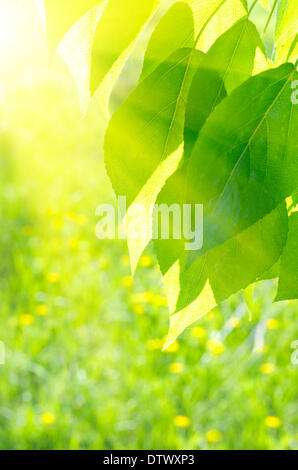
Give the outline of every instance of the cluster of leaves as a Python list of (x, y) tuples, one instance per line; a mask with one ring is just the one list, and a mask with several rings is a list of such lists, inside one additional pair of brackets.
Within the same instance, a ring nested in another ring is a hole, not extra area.
[[(298, 78), (296, 63), (298, 50), (296, 0), (258, 0), (268, 11), (268, 19), (262, 36), (251, 19), (256, 0), (248, 7), (246, 0), (186, 0), (182, 1), (134, 0), (88, 0), (64, 1), (44, 0), (49, 45), (53, 50), (60, 41), (58, 50), (68, 65), (78, 85), (81, 104), (85, 108), (94, 94), (100, 98), (111, 114), (104, 145), (106, 167), (116, 195), (126, 196), (130, 207), (127, 213), (127, 236), (133, 272), (143, 251), (152, 238), (152, 213), (154, 204), (204, 204), (204, 243), (202, 249), (192, 252), (185, 251), (183, 240), (155, 240), (154, 245), (165, 284), (171, 315), (167, 346), (188, 326), (231, 295), (260, 279), (279, 278), (277, 300), (298, 298), (298, 214), (296, 210), (298, 181), (298, 156), (296, 139), (298, 128), (297, 106), (293, 97), (293, 84)], [(263, 39), (266, 29), (274, 23), (274, 49), (269, 59)], [(136, 237), (136, 229), (145, 225), (151, 227), (145, 239), (143, 233)], [(130, 209), (136, 202), (143, 207), (142, 214), (137, 216)], [(62, 38), (73, 22), (78, 19), (76, 25)]]

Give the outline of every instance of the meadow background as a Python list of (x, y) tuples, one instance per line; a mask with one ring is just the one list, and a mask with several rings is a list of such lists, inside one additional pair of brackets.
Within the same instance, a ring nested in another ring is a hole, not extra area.
[(242, 294), (233, 297), (186, 331), (167, 351), (161, 352), (168, 325), (168, 312), (159, 270), (150, 246), (142, 258), (135, 279), (131, 279), (126, 244), (119, 241), (100, 241), (95, 237), (96, 208), (100, 203), (116, 203), (104, 167), (102, 149), (106, 120), (98, 102), (92, 104), (85, 119), (81, 118), (75, 86), (65, 67), (57, 56), (49, 68), (44, 33), (32, 0), (9, 2), (12, 8), (4, 13), (5, 2), (0, 2), (0, 49), (2, 94), (0, 114), (0, 338), (6, 349), (5, 365), (0, 365), (0, 449), (294, 449), (298, 447), (297, 378), (298, 366), (291, 363), (291, 343), (298, 339), (297, 302), (272, 303), (276, 290), (274, 280), (256, 285), (253, 317), (251, 322)]

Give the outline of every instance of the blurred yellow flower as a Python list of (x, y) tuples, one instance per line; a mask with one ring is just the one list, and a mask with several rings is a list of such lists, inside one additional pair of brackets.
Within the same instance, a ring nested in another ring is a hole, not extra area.
[(267, 418), (266, 416), (265, 422), (266, 426), (272, 428), (279, 428), (281, 426), (281, 422), (280, 418), (279, 418), (275, 416), (268, 416)]
[(76, 218), (76, 222), (80, 225), (85, 225), (87, 221), (87, 219), (85, 215), (79, 214), (78, 214)]
[(72, 249), (77, 249), (79, 245), (79, 240), (76, 238), (70, 238), (68, 241), (68, 246)]
[(269, 349), (267, 345), (265, 344), (264, 344), (260, 346), (256, 349), (255, 350), (254, 352), (258, 354), (262, 354), (268, 352), (268, 348)]
[[(179, 347), (179, 345), (177, 341), (174, 342), (167, 347), (169, 348), (165, 349), (166, 354), (167, 353), (173, 353), (177, 351), (178, 351)], [(164, 345), (165, 341), (165, 339), (163, 342)]]
[(141, 304), (139, 303), (134, 305), (133, 304), (132, 309), (133, 313), (138, 314), (136, 315), (140, 315), (144, 314), (145, 310), (144, 306)]
[(57, 230), (61, 230), (61, 229), (63, 225), (63, 220), (60, 218), (56, 218), (52, 221), (53, 227)]
[(47, 278), (46, 278), (48, 282), (53, 283), (57, 283), (59, 280), (60, 279), (60, 275), (58, 273), (54, 272), (50, 272), (49, 274), (48, 272)]
[(150, 256), (146, 255), (145, 255), (140, 258), (140, 266), (144, 267), (148, 267), (152, 266), (153, 262), (152, 258)]
[(276, 319), (268, 319), (266, 323), (267, 328), (270, 329), (275, 329), (279, 328), (279, 321)]
[(41, 417), (43, 424), (48, 425), (49, 425), (53, 424), (56, 420), (56, 418), (52, 413), (48, 412), (44, 412)]
[(162, 339), (155, 339), (147, 341), (147, 349), (152, 350), (161, 350), (163, 346), (164, 343)]
[(264, 374), (271, 374), (275, 369), (275, 365), (271, 363), (264, 363), (260, 368), (261, 372)]
[(191, 334), (194, 338), (202, 339), (206, 337), (206, 332), (204, 328), (199, 326), (197, 326), (193, 328), (192, 327)]
[(179, 374), (183, 372), (184, 368), (184, 365), (182, 363), (176, 362), (169, 365), (171, 366), (169, 368), (171, 372), (175, 374)]
[(231, 327), (234, 328), (238, 328), (240, 326), (241, 322), (240, 318), (236, 317), (231, 317), (228, 322)]
[(125, 255), (126, 256), (122, 256), (121, 259), (121, 264), (127, 267), (131, 266), (130, 265), (130, 260), (129, 256)]
[(125, 287), (130, 288), (133, 286), (133, 277), (131, 276), (125, 276), (124, 278), (123, 276), (122, 282)]
[(68, 219), (69, 219), (79, 224), (79, 225), (83, 225), (85, 224), (87, 220), (86, 216), (83, 215), (75, 212), (75, 211), (71, 210), (73, 211), (69, 211), (67, 214)]
[(32, 235), (33, 234), (33, 230), (31, 226), (25, 226), (22, 228), (22, 232), (24, 236), (28, 236), (28, 237)]
[(187, 416), (181, 415), (177, 415), (174, 420), (174, 424), (178, 427), (182, 427), (185, 428), (190, 426), (190, 420)]
[(133, 294), (131, 298), (132, 302), (139, 303), (150, 303), (154, 302), (155, 296), (156, 295), (152, 292), (149, 291), (147, 292)]
[(36, 311), (37, 315), (41, 316), (45, 316), (48, 315), (48, 307), (46, 305), (42, 304), (36, 307)]
[(34, 323), (34, 319), (33, 315), (29, 314), (24, 314), (22, 315), (21, 315), (19, 320), (22, 325), (27, 325), (25, 326), (32, 325)]
[(225, 347), (223, 343), (221, 341), (217, 340), (209, 340), (207, 343), (207, 348), (212, 354), (216, 356), (220, 355), (225, 351)]
[(213, 429), (215, 430), (211, 430), (206, 433), (206, 438), (209, 443), (215, 443), (219, 442), (222, 438), (222, 435), (220, 431)]
[(165, 306), (169, 305), (168, 304), (166, 297), (161, 296), (157, 295), (155, 295), (152, 300), (152, 304), (157, 307)]

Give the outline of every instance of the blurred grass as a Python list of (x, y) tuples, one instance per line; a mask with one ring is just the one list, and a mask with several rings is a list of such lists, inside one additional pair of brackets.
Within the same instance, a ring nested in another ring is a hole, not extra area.
[[(208, 448), (240, 449), (253, 448), (295, 448), (297, 444), (297, 368), (290, 363), (291, 342), (298, 337), (296, 316), (298, 303), (271, 304), (275, 288), (271, 281), (257, 287), (254, 319), (251, 324), (241, 294), (206, 316), (194, 329), (188, 330), (170, 352), (161, 353), (162, 339), (167, 332), (168, 314), (164, 301), (160, 276), (151, 252), (145, 256), (133, 282), (130, 277), (125, 244), (118, 241), (98, 241), (94, 235), (96, 206), (100, 203), (114, 200), (104, 168), (101, 150), (105, 122), (94, 105), (85, 121), (80, 119), (73, 90), (68, 79), (43, 82), (33, 88), (23, 88), (1, 115), (1, 195), (0, 338), (6, 345), (6, 364), (0, 367), (0, 449), (127, 449), (179, 449)], [(281, 427), (271, 428), (265, 425), (266, 416), (277, 416), (281, 421)], [(272, 317), (279, 321), (271, 323), (276, 329), (266, 329), (266, 321)], [(262, 373), (261, 366), (268, 363), (273, 365), (263, 369), (271, 374)]]
[(95, 210), (99, 203), (115, 201), (103, 165), (102, 146), (105, 121), (95, 102), (84, 121), (80, 118), (75, 90), (69, 77), (62, 70), (20, 86), (0, 109), (1, 191), (0, 200), (0, 339), (6, 346), (6, 364), (0, 366), (0, 449), (297, 449), (297, 366), (291, 364), (291, 343), (298, 338), (297, 302), (272, 304), (276, 287), (273, 281), (257, 285), (253, 321), (248, 322), (248, 313), (241, 294), (234, 297), (185, 332), (169, 351), (160, 352), (168, 325), (168, 313), (163, 296), (161, 279), (152, 251), (148, 250), (134, 280), (130, 277), (125, 244), (119, 241), (98, 241), (94, 233), (96, 223)]

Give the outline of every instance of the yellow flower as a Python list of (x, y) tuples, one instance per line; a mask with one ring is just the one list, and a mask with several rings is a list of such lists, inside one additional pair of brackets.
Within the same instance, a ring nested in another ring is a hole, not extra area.
[(53, 227), (57, 230), (61, 230), (62, 226), (63, 226), (63, 222), (61, 218), (57, 218), (53, 220)]
[(79, 240), (76, 238), (70, 238), (68, 241), (68, 246), (72, 249), (77, 249), (79, 245)]
[(268, 346), (265, 344), (264, 344), (260, 346), (255, 350), (255, 353), (260, 354), (266, 353), (268, 350)]
[(131, 298), (132, 302), (137, 303), (150, 303), (154, 302), (155, 296), (156, 295), (152, 292), (149, 291), (147, 292), (133, 294)]
[(28, 236), (28, 237), (32, 235), (33, 231), (32, 227), (30, 226), (25, 226), (22, 228), (22, 232), (24, 236)]
[[(174, 342), (167, 347), (169, 348), (165, 349), (166, 354), (167, 353), (173, 353), (177, 351), (178, 351), (179, 347), (178, 341), (177, 343), (176, 341)], [(164, 340), (163, 345), (165, 342)]]
[(87, 221), (87, 219), (85, 215), (79, 214), (78, 214), (76, 218), (76, 222), (80, 225), (85, 225)]
[(48, 412), (44, 412), (41, 417), (43, 424), (48, 425), (49, 425), (53, 424), (56, 420), (56, 418), (52, 413)]
[(57, 273), (55, 272), (51, 272), (49, 273), (48, 273), (47, 277), (47, 281), (51, 283), (57, 283), (59, 281), (60, 277), (61, 276)]
[(184, 365), (181, 363), (178, 362), (170, 364), (170, 368), (169, 366), (171, 372), (175, 374), (179, 374), (183, 372), (184, 368)]
[(167, 299), (165, 297), (157, 295), (155, 295), (152, 300), (152, 304), (157, 307), (166, 306), (168, 305)]
[(231, 317), (228, 322), (231, 327), (234, 328), (238, 328), (240, 326), (241, 322), (241, 320), (237, 317)]
[(275, 329), (279, 328), (279, 321), (276, 319), (268, 319), (266, 323), (267, 328), (270, 329)]
[(275, 365), (271, 363), (264, 363), (260, 368), (261, 372), (264, 374), (271, 374), (275, 369)]
[(41, 316), (45, 316), (48, 315), (48, 307), (46, 305), (42, 304), (36, 307), (36, 311), (37, 315)]
[(202, 339), (206, 337), (206, 332), (204, 328), (202, 327), (197, 326), (197, 327), (192, 328), (191, 333), (192, 336), (199, 339)]
[(144, 306), (142, 304), (138, 303), (138, 304), (133, 305), (132, 309), (135, 314), (140, 315), (144, 314), (145, 310)]
[(219, 442), (222, 438), (222, 435), (220, 431), (213, 429), (215, 430), (211, 430), (206, 433), (206, 438), (209, 443), (215, 443)]
[(126, 266), (127, 267), (131, 266), (130, 265), (130, 260), (129, 256), (126, 255), (121, 257), (121, 261), (122, 265)]
[(147, 343), (147, 349), (152, 350), (161, 350), (163, 346), (164, 343), (162, 339), (152, 339), (154, 340), (149, 340)]
[(152, 258), (150, 256), (146, 255), (145, 255), (140, 258), (140, 266), (144, 267), (148, 267), (152, 266), (153, 262)]
[(174, 420), (174, 424), (178, 427), (180, 427), (185, 428), (190, 426), (190, 420), (187, 416), (181, 415), (177, 415)]
[(212, 354), (216, 356), (220, 355), (225, 351), (225, 347), (223, 343), (218, 340), (209, 340), (207, 343), (207, 348)]
[(266, 426), (272, 428), (279, 428), (281, 426), (281, 422), (280, 418), (279, 418), (275, 416), (268, 416), (267, 418), (266, 416), (265, 422)]
[(122, 282), (125, 287), (130, 288), (133, 286), (133, 277), (131, 276), (125, 276), (124, 278), (123, 276)]
[(34, 319), (33, 315), (29, 314), (24, 314), (20, 316), (20, 323), (23, 325), (29, 326), (27, 325), (32, 325), (34, 321)]
[(87, 219), (84, 215), (76, 213), (76, 212), (72, 210), (67, 213), (67, 217), (71, 220), (79, 224), (80, 225), (84, 225), (86, 223)]

